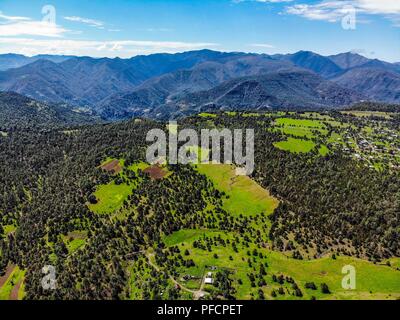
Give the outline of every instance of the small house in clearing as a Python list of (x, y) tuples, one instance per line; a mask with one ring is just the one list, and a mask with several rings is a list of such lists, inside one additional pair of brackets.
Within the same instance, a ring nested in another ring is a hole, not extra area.
[(205, 284), (212, 284), (214, 283), (214, 279), (212, 277), (212, 273), (210, 272), (208, 272), (206, 278), (205, 276), (205, 281), (204, 279)]

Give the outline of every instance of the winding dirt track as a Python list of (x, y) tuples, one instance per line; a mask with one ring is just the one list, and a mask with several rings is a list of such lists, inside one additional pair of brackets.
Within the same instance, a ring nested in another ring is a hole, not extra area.
[[(204, 281), (202, 279), (202, 284), (200, 289), (198, 290), (192, 290), (186, 287), (177, 281), (174, 277), (170, 275), (169, 277), (172, 282), (176, 285), (183, 290), (192, 294), (193, 294), (193, 298), (196, 300), (198, 300), (203, 296), (208, 295), (208, 292), (203, 291), (203, 287), (204, 287), (203, 283)], [(148, 263), (158, 271), (160, 272), (160, 268), (155, 264), (152, 261), (152, 257), (155, 255), (153, 254), (147, 254), (145, 255), (148, 260)]]
[(9, 300), (13, 300), (14, 301), (19, 300), (18, 297), (19, 290), (23, 282), (22, 278), (13, 288), (10, 294)]
[(11, 264), (9, 266), (8, 264), (8, 268), (7, 266), (6, 272), (4, 276), (0, 277), (0, 288), (4, 285), (7, 280), (14, 269), (15, 267), (15, 265)]

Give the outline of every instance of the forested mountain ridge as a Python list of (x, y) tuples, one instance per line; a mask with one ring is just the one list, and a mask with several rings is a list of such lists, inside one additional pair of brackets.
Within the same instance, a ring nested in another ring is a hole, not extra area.
[(0, 92), (0, 129), (20, 128), (40, 128), (49, 130), (49, 129), (57, 127), (87, 124), (92, 124), (101, 122), (100, 118), (96, 116), (91, 112), (84, 110), (73, 109), (68, 106), (60, 104), (48, 104), (34, 100), (12, 92)]
[(128, 59), (112, 59), (104, 58), (43, 56), (43, 60), (36, 60), (42, 56), (34, 57), (33, 63), (0, 72), (0, 91), (14, 91), (41, 101), (70, 104), (91, 108), (112, 120), (129, 118), (133, 114), (142, 114), (148, 112), (148, 109), (160, 109), (162, 114), (167, 114), (171, 108), (176, 109), (171, 103), (178, 97), (182, 97), (188, 94), (212, 89), (227, 81), (246, 76), (265, 75), (283, 70), (292, 71), (295, 76), (300, 69), (310, 71), (326, 80), (335, 82), (345, 90), (353, 90), (368, 100), (391, 103), (400, 102), (399, 85), (400, 69), (398, 65), (374, 59), (369, 59), (354, 53), (347, 53), (326, 57), (312, 52), (304, 51), (286, 55), (272, 55), (244, 53), (237, 52), (227, 53), (208, 50), (200, 50), (174, 54), (155, 54), (147, 56), (139, 56)]
[(58, 55), (37, 55), (30, 57), (19, 54), (0, 54), (0, 71), (5, 71), (9, 69), (18, 68), (23, 66), (34, 62), (38, 60), (46, 60), (51, 61), (57, 63), (61, 62), (73, 57), (74, 56)]
[(333, 79), (335, 83), (343, 87), (349, 88), (358, 92), (364, 93), (366, 97), (372, 101), (376, 101), (398, 103), (400, 102), (400, 74), (393, 71), (388, 71), (384, 69), (375, 67), (356, 67)]
[(400, 105), (398, 104), (387, 104), (383, 103), (365, 102), (360, 102), (362, 103), (353, 104), (355, 105), (345, 107), (344, 110), (366, 111), (390, 112), (399, 113), (400, 113)]
[(294, 54), (282, 55), (276, 56), (280, 59), (290, 61), (295, 65), (314, 72), (325, 78), (330, 78), (336, 76), (344, 70), (339, 66), (329, 57), (325, 57), (309, 51), (300, 51)]
[(0, 72), (0, 89), (4, 91), (14, 91), (38, 100), (58, 103), (62, 102), (75, 105), (95, 107), (97, 103), (110, 96), (117, 93), (129, 92), (148, 79), (181, 69), (190, 68), (203, 61), (211, 61), (223, 59), (227, 56), (236, 55), (206, 51), (191, 52), (173, 55), (167, 54), (158, 54), (147, 56), (139, 56), (129, 59), (119, 59), (80, 57), (73, 57), (59, 63), (55, 63), (49, 60), (39, 60), (19, 68)]
[[(148, 80), (128, 94), (121, 94), (112, 96), (101, 103), (99, 112), (105, 117), (117, 118), (123, 114), (131, 116), (134, 115), (147, 115), (151, 117), (157, 116), (153, 109), (161, 110), (161, 114), (168, 115), (169, 107), (174, 108), (173, 104), (180, 98), (189, 94), (213, 88), (223, 83), (238, 77), (257, 75), (263, 75), (286, 70), (297, 71), (290, 63), (273, 60), (269, 57), (254, 55), (247, 55), (246, 57), (238, 56), (225, 61), (211, 62), (209, 61), (201, 63), (188, 70), (181, 70)], [(190, 110), (193, 114), (196, 110)], [(248, 104), (252, 103), (249, 99)]]
[(343, 105), (347, 105), (362, 100), (363, 96), (352, 90), (347, 90), (308, 71), (304, 71), (300, 70), (295, 72), (291, 71), (282, 71), (265, 75), (239, 78), (228, 81), (210, 90), (188, 94), (180, 98), (178, 98), (170, 104), (177, 106), (177, 111), (194, 110), (200, 111), (215, 110), (291, 110), (331, 109)]

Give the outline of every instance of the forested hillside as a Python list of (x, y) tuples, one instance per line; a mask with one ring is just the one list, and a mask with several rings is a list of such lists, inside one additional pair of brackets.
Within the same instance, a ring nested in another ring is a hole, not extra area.
[(50, 104), (39, 102), (12, 92), (0, 93), (0, 129), (21, 128), (36, 128), (40, 127), (45, 129), (49, 129), (55, 127), (61, 127), (94, 123), (101, 121), (100, 117), (95, 116), (91, 111), (75, 109), (66, 105), (60, 104)]
[[(0, 275), (10, 279), (0, 289), (0, 297), (8, 298), (14, 288), (21, 297), (32, 299), (195, 299), (201, 298), (228, 299), (340, 298), (345, 293), (340, 285), (342, 266), (348, 264), (357, 266), (359, 288), (350, 294), (354, 297), (396, 298), (400, 292), (398, 281), (400, 190), (400, 176), (397, 146), (400, 142), (396, 137), (391, 143), (392, 149), (380, 149), (381, 130), (387, 130), (386, 137), (398, 135), (399, 120), (395, 118), (372, 120), (340, 113), (233, 113), (203, 114), (182, 120), (178, 128), (254, 128), (256, 133), (255, 173), (250, 177), (236, 178), (230, 165), (171, 165), (151, 166), (145, 163), (146, 133), (152, 128), (166, 128), (166, 124), (137, 119), (128, 122), (39, 131), (16, 129), (0, 136)], [(57, 290), (44, 290), (41, 284), (42, 267), (53, 264), (57, 272)], [(214, 284), (203, 285), (203, 277), (206, 272), (213, 272)], [(377, 147), (375, 153), (361, 142), (364, 138)]]

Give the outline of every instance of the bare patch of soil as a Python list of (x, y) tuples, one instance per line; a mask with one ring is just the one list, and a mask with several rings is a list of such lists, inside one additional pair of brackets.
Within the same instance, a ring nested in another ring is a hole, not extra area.
[(101, 167), (103, 170), (116, 174), (122, 171), (122, 168), (118, 160), (114, 160), (110, 162), (105, 164), (102, 166)]

